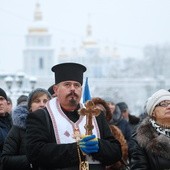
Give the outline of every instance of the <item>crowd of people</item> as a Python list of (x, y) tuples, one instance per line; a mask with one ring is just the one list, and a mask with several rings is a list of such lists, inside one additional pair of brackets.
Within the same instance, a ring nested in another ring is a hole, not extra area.
[(165, 89), (160, 89), (151, 95), (146, 101), (144, 113), (145, 117), (139, 117), (131, 114), (129, 110), (128, 104), (123, 101), (116, 103), (107, 97), (103, 98), (94, 95), (87, 103), (81, 103), (83, 80), (83, 76), (86, 69), (84, 65), (77, 63), (62, 63), (53, 66), (51, 70), (54, 71), (55, 83), (46, 89), (39, 87), (30, 92), (28, 96), (24, 95), (19, 96), (16, 106), (13, 106), (11, 100), (4, 90), (0, 87), (0, 170), (92, 170), (166, 170), (170, 169), (170, 91)]

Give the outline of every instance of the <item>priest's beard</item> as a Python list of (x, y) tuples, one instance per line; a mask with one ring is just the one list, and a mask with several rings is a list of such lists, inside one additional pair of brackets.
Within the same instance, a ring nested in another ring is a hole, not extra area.
[(77, 100), (76, 100), (73, 98), (72, 97), (70, 101), (69, 99), (69, 102), (70, 106), (77, 107), (78, 103)]
[(78, 95), (73, 91), (71, 91), (67, 96), (67, 97), (71, 97), (71, 99), (69, 101), (69, 105), (72, 107), (77, 107), (78, 103), (76, 99), (78, 99)]

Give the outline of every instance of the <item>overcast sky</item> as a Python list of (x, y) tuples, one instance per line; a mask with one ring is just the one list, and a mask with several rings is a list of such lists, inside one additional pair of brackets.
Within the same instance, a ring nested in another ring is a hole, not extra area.
[(25, 36), (27, 33), (28, 26), (30, 26), (33, 20), (33, 15), (36, 2), (40, 3), (43, 14), (43, 17), (49, 27), (49, 31), (53, 34), (53, 43), (54, 47), (59, 48), (59, 42), (62, 42), (66, 44), (69, 42), (77, 42), (83, 39), (85, 35), (85, 30), (89, 20), (93, 29), (93, 36), (102, 43), (109, 43), (117, 46), (120, 54), (130, 56), (139, 56), (139, 51), (141, 52), (143, 47), (148, 44), (162, 44), (170, 42), (170, 0), (38, 0), (40, 1), (32, 0), (0, 0), (0, 71), (14, 72), (23, 68), (23, 58), (22, 53), (25, 47)]

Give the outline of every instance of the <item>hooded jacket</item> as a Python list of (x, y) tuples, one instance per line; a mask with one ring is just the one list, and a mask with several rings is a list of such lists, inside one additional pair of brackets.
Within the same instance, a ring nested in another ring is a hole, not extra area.
[(116, 125), (122, 132), (124, 136), (128, 143), (130, 141), (131, 137), (131, 130), (130, 125), (126, 120), (122, 118), (122, 115), (120, 110), (118, 106), (116, 105), (115, 111), (114, 111), (112, 119), (109, 123), (111, 125)]
[(2, 153), (2, 159), (3, 169), (6, 170), (30, 170), (31, 168), (26, 156), (25, 141), (26, 124), (26, 120), (29, 113), (29, 112), (26, 106), (17, 106), (14, 110), (12, 114), (13, 125), (5, 141)]
[(130, 154), (131, 162), (130, 164), (131, 170), (170, 170), (170, 138), (165, 136), (166, 135), (158, 134), (149, 121), (149, 117), (146, 117), (141, 123), (137, 130), (136, 135), (135, 133), (133, 140), (131, 141)]

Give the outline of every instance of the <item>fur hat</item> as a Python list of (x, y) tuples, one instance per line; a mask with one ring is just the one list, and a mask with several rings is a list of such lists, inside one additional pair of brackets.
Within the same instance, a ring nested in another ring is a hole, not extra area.
[(5, 92), (1, 87), (0, 89), (0, 96), (4, 97), (7, 101), (7, 96)]
[(146, 103), (146, 110), (148, 114), (149, 115), (151, 116), (154, 109), (156, 105), (165, 100), (170, 100), (170, 92), (166, 90), (162, 89), (161, 89), (156, 92), (150, 97), (148, 99)]
[(42, 92), (46, 94), (47, 94), (47, 95), (49, 98), (50, 100), (52, 98), (51, 94), (45, 89), (41, 88), (36, 88), (38, 89), (35, 89), (31, 92), (29, 93), (28, 100), (28, 110), (30, 110), (33, 97), (35, 96), (35, 94)]
[(76, 63), (63, 63), (53, 66), (51, 70), (55, 73), (55, 84), (57, 84), (63, 81), (67, 81), (71, 80), (76, 81), (80, 83), (82, 86), (83, 80), (83, 74), (86, 70), (86, 67), (80, 64)]
[(104, 99), (97, 97), (93, 98), (92, 97), (92, 101), (95, 105), (99, 105), (98, 104), (103, 106), (104, 107), (106, 111), (106, 115), (104, 116), (106, 116), (106, 120), (109, 122), (111, 119), (112, 118), (111, 111), (107, 103)]

